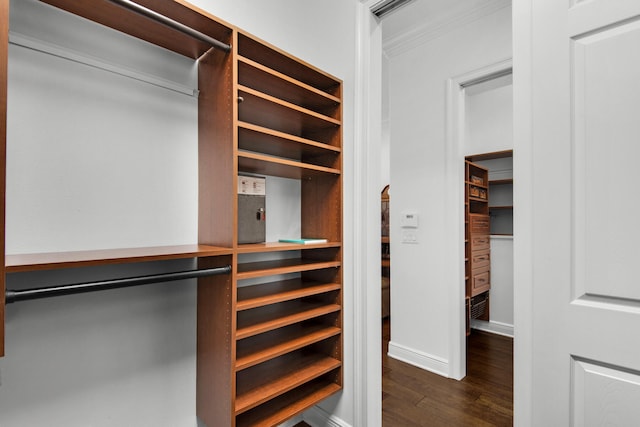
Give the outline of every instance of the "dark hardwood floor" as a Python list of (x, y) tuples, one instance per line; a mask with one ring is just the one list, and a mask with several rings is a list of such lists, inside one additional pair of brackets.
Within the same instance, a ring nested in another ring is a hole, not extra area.
[[(448, 379), (391, 358), (387, 356), (388, 343), (390, 338), (389, 321), (383, 321), (382, 357), (383, 363), (382, 423), (383, 427), (449, 427), (485, 426), (504, 427), (513, 426), (513, 340), (509, 338), (473, 330), (468, 340), (468, 353), (467, 376), (461, 381)], [(305, 423), (300, 423), (295, 427), (310, 427)]]
[(448, 379), (401, 362), (386, 356), (389, 339), (389, 320), (383, 322), (383, 391), (382, 395), (383, 417), (383, 426), (390, 427), (445, 426), (449, 427), (466, 426), (511, 426), (513, 422), (513, 339), (474, 330), (468, 340), (468, 355), (467, 376), (461, 381)]

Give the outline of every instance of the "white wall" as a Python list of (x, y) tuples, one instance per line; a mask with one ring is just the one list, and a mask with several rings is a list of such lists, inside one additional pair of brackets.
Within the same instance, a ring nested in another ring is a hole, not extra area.
[(512, 77), (509, 75), (465, 88), (465, 127), (464, 150), (466, 155), (494, 152), (513, 149), (513, 94)]
[[(194, 98), (13, 45), (10, 50), (7, 245), (8, 253), (193, 243), (197, 240), (197, 106)], [(0, 359), (0, 425), (6, 427), (31, 425), (70, 426), (195, 426), (195, 286), (191, 280), (124, 290), (118, 290), (9, 305), (6, 310), (6, 357)], [(333, 0), (317, 3), (282, 0), (268, 2), (198, 0), (192, 3), (343, 79), (344, 168), (353, 161), (354, 116), (356, 1)], [(67, 22), (67, 17), (50, 7), (33, 1), (12, 1), (11, 29), (122, 66), (188, 87), (195, 87), (195, 68), (193, 62), (107, 30), (91, 24)], [(9, 277), (9, 289), (147, 274), (191, 268), (191, 261), (168, 262), (23, 274)], [(353, 378), (346, 373), (344, 391), (323, 405), (326, 411), (351, 424), (353, 417)], [(352, 225), (353, 176), (347, 171), (344, 176), (345, 231)], [(353, 306), (351, 252), (345, 250), (345, 313)], [(345, 314), (345, 371), (353, 369), (352, 319)], [(345, 248), (354, 244), (345, 232)]]
[[(380, 170), (380, 185), (381, 190), (390, 183), (390, 142), (389, 115), (389, 85), (384, 84), (382, 90), (382, 107), (383, 105), (381, 127), (382, 132), (381, 139), (381, 150), (380, 157), (381, 161)], [(387, 55), (382, 55), (382, 82), (388, 82), (389, 66), (389, 61)]]
[[(500, 327), (513, 328), (513, 323), (514, 313), (513, 308), (514, 304), (513, 297), (513, 236), (491, 236), (491, 284), (490, 321)], [(505, 332), (509, 332), (508, 328)]]
[[(513, 149), (513, 94), (512, 75), (507, 75), (465, 88), (465, 122), (464, 155), (487, 153)], [(471, 327), (513, 336), (513, 236), (491, 236), (491, 297), (489, 322), (474, 320)], [(512, 157), (476, 162), (488, 168), (490, 180), (514, 177)], [(489, 195), (491, 206), (507, 205), (513, 205), (512, 186), (508, 185), (492, 187)], [(504, 221), (512, 221), (512, 217), (505, 213), (497, 219), (492, 217), (492, 228), (495, 224), (505, 230), (511, 229)], [(500, 225), (495, 221), (501, 221)]]
[(391, 157), (391, 187), (393, 191), (393, 202), (391, 206), (391, 240), (397, 242), (401, 240), (400, 213), (405, 210), (416, 210), (420, 216), (420, 226), (417, 232), (418, 244), (395, 243), (393, 251), (394, 266), (392, 270), (391, 321), (391, 339), (390, 354), (420, 366), (448, 375), (451, 356), (449, 314), (451, 287), (460, 286), (445, 269), (447, 240), (450, 236), (445, 228), (448, 213), (444, 208), (447, 196), (444, 191), (448, 176), (445, 169), (446, 80), (511, 57), (511, 8), (507, 7), (467, 25), (429, 39), (426, 43), (391, 56), (389, 71)]

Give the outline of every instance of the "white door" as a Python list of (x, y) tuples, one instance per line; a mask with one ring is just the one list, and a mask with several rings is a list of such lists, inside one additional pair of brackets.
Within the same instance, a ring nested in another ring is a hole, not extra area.
[(514, 15), (515, 177), (516, 192), (515, 233), (516, 317), (515, 370), (515, 424), (523, 426), (640, 426), (640, 217), (640, 0), (514, 0)]

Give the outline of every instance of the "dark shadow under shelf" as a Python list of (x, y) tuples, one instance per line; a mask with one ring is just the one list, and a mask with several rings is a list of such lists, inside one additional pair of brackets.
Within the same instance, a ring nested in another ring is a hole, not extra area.
[(341, 311), (341, 306), (337, 304), (323, 303), (306, 303), (297, 301), (295, 302), (288, 302), (279, 304), (280, 307), (270, 306), (265, 309), (257, 309), (250, 311), (245, 311), (238, 314), (236, 338), (238, 340), (250, 337), (259, 334), (270, 331), (329, 314)]
[(242, 414), (236, 418), (236, 427), (254, 427), (265, 426), (263, 427), (278, 425), (307, 409), (342, 389), (340, 385), (324, 377), (320, 377), (311, 381), (261, 405), (258, 407)]
[(317, 295), (341, 289), (341, 285), (337, 283), (304, 282), (299, 279), (287, 280), (241, 287), (237, 288), (237, 301), (236, 310), (241, 311), (310, 296)]
[(315, 325), (299, 324), (280, 329), (251, 338), (249, 338), (238, 341), (237, 346), (236, 371), (242, 370), (274, 358), (297, 350), (315, 343), (337, 336), (341, 333), (341, 329), (334, 326), (319, 323)]

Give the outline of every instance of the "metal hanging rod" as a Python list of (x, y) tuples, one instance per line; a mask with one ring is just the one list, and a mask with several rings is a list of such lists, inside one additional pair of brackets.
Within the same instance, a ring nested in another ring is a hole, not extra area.
[(152, 275), (83, 283), (37, 288), (22, 290), (5, 290), (5, 303), (9, 303), (21, 301), (37, 299), (111, 289), (136, 286), (156, 283), (216, 275), (227, 274), (231, 272), (231, 265), (221, 267)]
[(129, 0), (107, 0), (110, 2), (121, 7), (128, 9), (162, 24), (195, 38), (223, 51), (228, 52), (231, 50), (231, 46), (196, 30), (188, 26), (163, 15)]

